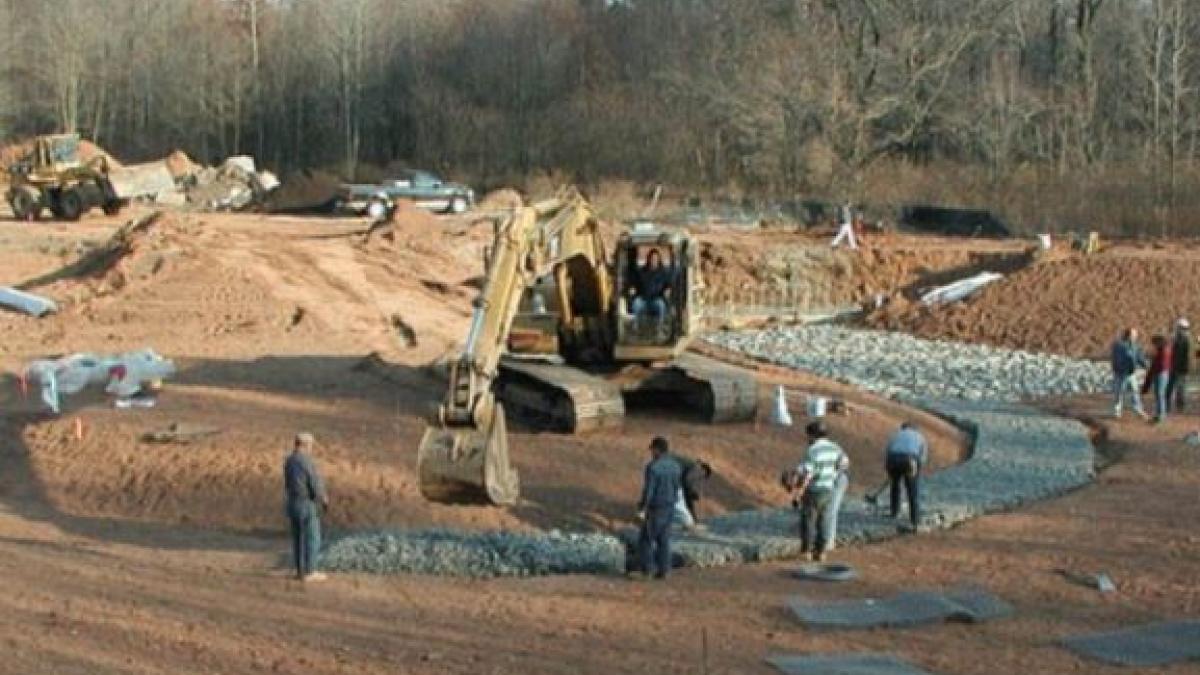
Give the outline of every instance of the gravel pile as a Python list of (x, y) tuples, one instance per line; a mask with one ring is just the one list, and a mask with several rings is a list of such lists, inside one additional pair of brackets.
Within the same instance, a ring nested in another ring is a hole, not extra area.
[(761, 331), (716, 334), (707, 338), (713, 344), (777, 364), (811, 372), (893, 398), (904, 400), (922, 399), (962, 399), (976, 401), (1013, 401), (1038, 397), (1111, 391), (1111, 375), (1106, 364), (1059, 356), (949, 342), (922, 340), (905, 334), (824, 326), (778, 327)]
[(538, 534), (502, 532), (458, 532), (447, 530), (395, 531), (349, 534), (332, 542), (322, 554), (322, 567), (330, 571), (375, 573), (380, 574), (407, 573), (471, 577), (522, 576), (575, 573), (623, 573), (625, 568), (626, 548), (616, 537), (598, 534), (565, 534), (555, 531)]

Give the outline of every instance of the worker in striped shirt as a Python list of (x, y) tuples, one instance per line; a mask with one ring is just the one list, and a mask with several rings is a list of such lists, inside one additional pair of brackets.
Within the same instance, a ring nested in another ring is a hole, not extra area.
[(797, 489), (801, 514), (800, 525), (803, 552), (810, 552), (814, 561), (821, 561), (830, 542), (834, 515), (832, 499), (838, 476), (849, 468), (849, 458), (840, 446), (828, 438), (828, 433), (823, 422), (819, 420), (812, 422), (805, 428), (810, 444), (802, 461), (795, 471), (799, 477)]

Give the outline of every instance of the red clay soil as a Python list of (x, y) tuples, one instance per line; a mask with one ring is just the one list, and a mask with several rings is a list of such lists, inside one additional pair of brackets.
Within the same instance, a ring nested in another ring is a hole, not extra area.
[[(112, 352), (151, 347), (176, 360), (182, 372), (169, 381), (156, 409), (114, 410), (86, 397), (72, 400), (65, 418), (14, 427), (45, 497), (62, 513), (241, 530), (279, 530), (278, 467), (289, 437), (301, 427), (315, 432), (320, 442), (319, 458), (337, 498), (330, 520), (336, 526), (431, 525), (605, 529), (629, 522), (648, 439), (664, 433), (685, 452), (708, 459), (718, 471), (703, 506), (707, 514), (779, 503), (778, 472), (796, 461), (804, 444), (800, 428), (774, 429), (762, 423), (708, 427), (678, 416), (632, 411), (622, 429), (575, 437), (514, 431), (510, 439), (526, 499), (516, 509), (454, 508), (429, 504), (419, 496), (415, 479), (415, 448), (445, 386), (436, 367), (466, 335), (473, 287), (491, 231), (486, 222), (436, 216), (402, 208), (392, 237), (361, 243), (361, 221), (229, 215), (166, 215), (116, 236), (83, 263), (29, 284), (32, 290), (66, 302), (63, 313), (40, 320), (0, 313), (0, 365), (15, 369), (32, 358), (76, 351)], [(831, 426), (854, 460), (857, 492), (881, 480), (880, 447), (908, 411), (870, 397), (855, 395), (852, 416), (832, 418)], [(140, 441), (143, 434), (173, 423), (219, 426), (220, 434), (188, 446), (156, 445)], [(925, 418), (938, 466), (958, 461), (965, 441), (960, 433), (933, 418)], [(763, 376), (763, 420), (770, 403), (769, 381), (783, 381), (798, 392), (819, 390), (819, 382)], [(0, 229), (16, 240), (33, 234), (31, 227), (4, 224)], [(76, 417), (85, 425), (83, 440), (73, 437)]]
[(1157, 250), (1123, 247), (1089, 257), (1072, 256), (1036, 263), (989, 287), (966, 302), (932, 310), (918, 305), (889, 310), (872, 317), (871, 323), (878, 327), (911, 332), (922, 337), (964, 341), (1089, 358), (1105, 359), (1112, 340), (1125, 326), (1138, 326), (1145, 335), (1167, 331), (1179, 316), (1200, 317), (1200, 255), (1185, 249)]
[[(773, 674), (762, 658), (779, 653), (889, 652), (931, 671), (965, 675), (1090, 673), (1105, 675), (1127, 671), (1082, 660), (1057, 644), (1064, 637), (1152, 621), (1200, 616), (1200, 591), (1194, 581), (1200, 543), (1193, 524), (1200, 518), (1200, 455), (1177, 440), (1200, 421), (1192, 415), (1156, 428), (1132, 420), (1110, 425), (1104, 448), (1124, 460), (1102, 473), (1097, 484), (1056, 500), (980, 519), (955, 529), (871, 546), (838, 549), (832, 559), (854, 565), (861, 578), (852, 584), (804, 584), (789, 577), (790, 563), (678, 571), (666, 582), (637, 584), (613, 577), (585, 576), (477, 581), (410, 576), (333, 575), (326, 583), (303, 586), (287, 579), (285, 539), (231, 535), (186, 527), (167, 528), (125, 520), (63, 514), (48, 503), (10, 435), (0, 435), (0, 503), (0, 569), (9, 590), (0, 597), (0, 639), (6, 646), (3, 672), (80, 674), (214, 672), (467, 674), (649, 673)], [(828, 600), (886, 596), (919, 588), (942, 588), (966, 581), (979, 584), (1015, 605), (1014, 617), (977, 625), (954, 623), (904, 630), (821, 632), (805, 630), (789, 617), (784, 604), (791, 595)], [(1110, 573), (1119, 591), (1103, 595), (1062, 578), (1057, 568), (1079, 574)], [(1101, 415), (1107, 402), (1099, 398), (1065, 404), (1075, 415)], [(1196, 673), (1194, 663), (1152, 669), (1162, 675)]]
[(483, 198), (478, 201), (476, 207), (481, 210), (505, 210), (519, 207), (524, 204), (524, 199), (519, 192), (511, 188), (500, 188), (489, 192)]
[(866, 240), (858, 251), (830, 249), (828, 237), (776, 230), (732, 231), (714, 230), (697, 234), (701, 244), (701, 268), (712, 299), (719, 304), (732, 295), (735, 303), (750, 297), (747, 292), (784, 286), (803, 288), (812, 307), (823, 309), (865, 303), (878, 294), (911, 296), (921, 289), (946, 283), (984, 270), (1006, 272), (1026, 264), (1026, 246), (1020, 242), (985, 242), (890, 235), (877, 235)]
[[(462, 335), (468, 298), (445, 292), (478, 266), (480, 239), (464, 222), (447, 219), (441, 246), (355, 245), (362, 223), (223, 215), (196, 219), (182, 254), (150, 280), (80, 302), (45, 320), (0, 312), (0, 368), (14, 369), (33, 356), (86, 349), (114, 351), (153, 345), (183, 366), (153, 409), (118, 411), (83, 396), (62, 420), (46, 421), (23, 412), (10, 381), (0, 383), (0, 551), (0, 639), (5, 673), (576, 673), (772, 673), (762, 658), (774, 653), (891, 652), (933, 672), (985, 675), (997, 673), (1124, 673), (1084, 661), (1057, 645), (1066, 636), (1169, 618), (1200, 617), (1197, 583), (1200, 453), (1179, 440), (1200, 423), (1195, 415), (1171, 417), (1164, 426), (1104, 419), (1104, 397), (1059, 402), (1055, 407), (1095, 424), (1105, 456), (1119, 460), (1092, 485), (1056, 500), (982, 518), (952, 530), (837, 551), (833, 560), (854, 565), (861, 579), (846, 585), (806, 585), (787, 575), (792, 563), (679, 571), (664, 583), (637, 584), (602, 575), (480, 581), (404, 576), (335, 575), (326, 583), (303, 586), (288, 579), (277, 473), (287, 438), (299, 426), (315, 430), (323, 444), (317, 454), (334, 490), (333, 526), (385, 520), (477, 526), (548, 524), (601, 527), (629, 518), (646, 437), (663, 431), (688, 450), (713, 458), (721, 477), (702, 506), (707, 512), (779, 500), (772, 482), (779, 463), (796, 456), (799, 432), (759, 426), (705, 427), (668, 417), (632, 416), (625, 432), (576, 439), (517, 433), (513, 451), (526, 479), (527, 501), (511, 511), (422, 507), (412, 498), (412, 454), (422, 410), (440, 391), (422, 367)], [(821, 599), (877, 597), (964, 582), (978, 583), (1015, 605), (1014, 617), (978, 625), (950, 624), (898, 631), (813, 632), (796, 625), (784, 608), (792, 594)], [(103, 241), (118, 223), (90, 216), (68, 227), (0, 223), (6, 266), (0, 267), (0, 284), (59, 267), (72, 236)], [(909, 411), (863, 397), (849, 417), (830, 419), (855, 456), (855, 486), (869, 485), (878, 473), (878, 442)], [(172, 421), (217, 425), (224, 431), (195, 445), (144, 445), (138, 436)], [(1119, 591), (1103, 595), (1062, 578), (1059, 568), (1082, 574), (1107, 572)], [(766, 392), (773, 381), (836, 394), (840, 389), (765, 367), (759, 371)], [(413, 327), (420, 344), (400, 344), (386, 317), (399, 311)], [(357, 368), (368, 351), (380, 351), (387, 365)], [(1166, 675), (1197, 672), (1194, 663), (1154, 669)], [(952, 434), (942, 438), (944, 459), (958, 446)], [(83, 420), (83, 440), (74, 438), (74, 417)]]

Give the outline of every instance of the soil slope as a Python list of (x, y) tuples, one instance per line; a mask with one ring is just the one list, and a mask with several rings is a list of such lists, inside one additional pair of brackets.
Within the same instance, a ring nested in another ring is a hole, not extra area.
[[(115, 222), (89, 219), (79, 226), (90, 242), (83, 255), (62, 265), (58, 256), (14, 245), (11, 250), (46, 261), (43, 273), (0, 281), (18, 283), (63, 302), (63, 313), (40, 320), (0, 313), (0, 364), (13, 370), (35, 357), (78, 351), (116, 352), (150, 347), (175, 360), (181, 369), (152, 410), (114, 410), (98, 397), (75, 397), (62, 420), (14, 419), (13, 427), (40, 488), (58, 511), (82, 517), (111, 517), (243, 531), (282, 530), (277, 472), (290, 436), (302, 427), (318, 435), (318, 458), (335, 495), (331, 523), (337, 527), (449, 525), (486, 528), (561, 527), (603, 530), (630, 523), (648, 439), (664, 433), (684, 452), (709, 460), (718, 471), (702, 505), (707, 514), (779, 503), (777, 475), (797, 460), (805, 441), (799, 428), (773, 429), (762, 423), (709, 426), (678, 416), (632, 411), (623, 428), (575, 437), (512, 431), (511, 451), (522, 476), (524, 501), (512, 510), (434, 506), (420, 497), (415, 479), (415, 450), (445, 387), (437, 367), (465, 335), (489, 226), (464, 218), (440, 218), (406, 211), (394, 227), (363, 242), (361, 220), (230, 215), (162, 215), (112, 233)], [(880, 447), (909, 411), (847, 392), (857, 404), (852, 417), (832, 419), (833, 430), (855, 461), (856, 492), (881, 480)], [(219, 427), (220, 433), (188, 445), (157, 445), (141, 441), (143, 435), (175, 423)], [(958, 460), (963, 436), (940, 421), (924, 416), (939, 464)], [(770, 381), (784, 382), (798, 391), (814, 391), (823, 385), (800, 377), (763, 376), (763, 416), (769, 407)], [(6, 223), (0, 229), (14, 240), (46, 235), (40, 228)], [(32, 400), (4, 404), (31, 412)], [(84, 424), (83, 439), (75, 438), (75, 418)]]
[(1200, 268), (1197, 257), (1176, 249), (1168, 251), (1130, 247), (1120, 247), (1089, 258), (1062, 254), (1058, 258), (1036, 263), (991, 286), (966, 302), (932, 310), (914, 305), (891, 310), (872, 317), (871, 322), (878, 327), (911, 332), (922, 337), (948, 339), (1089, 358), (1105, 359), (1112, 340), (1124, 327), (1138, 326), (1145, 336), (1168, 331), (1177, 317), (1200, 318)]

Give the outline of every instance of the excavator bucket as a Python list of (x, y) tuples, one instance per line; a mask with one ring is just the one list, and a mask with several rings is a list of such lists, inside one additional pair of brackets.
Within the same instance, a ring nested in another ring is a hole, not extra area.
[(419, 485), (423, 496), (430, 501), (452, 504), (484, 504), (507, 505), (515, 503), (519, 494), (518, 474), (509, 462), (505, 416), (501, 403), (497, 403), (489, 426), (485, 429), (430, 426), (426, 428), (419, 447), (418, 456)]

